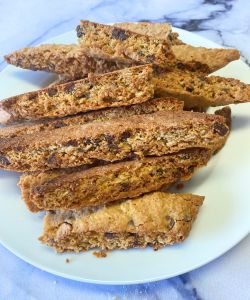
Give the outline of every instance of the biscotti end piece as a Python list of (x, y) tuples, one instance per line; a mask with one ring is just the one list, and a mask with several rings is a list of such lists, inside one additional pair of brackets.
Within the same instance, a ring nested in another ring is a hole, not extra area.
[(117, 27), (95, 23), (87, 21), (81, 21), (76, 29), (80, 44), (82, 45), (90, 56), (97, 57), (109, 60), (113, 60), (125, 62), (135, 61), (141, 63), (151, 63), (162, 67), (166, 67), (175, 60), (171, 49), (170, 44), (167, 40), (157, 39), (158, 38), (138, 34), (134, 32)]
[(188, 180), (197, 168), (206, 165), (211, 155), (211, 151), (204, 149), (189, 149), (165, 156), (145, 158), (141, 160), (126, 161), (94, 167), (84, 170), (77, 170), (70, 173), (66, 172), (51, 171), (37, 174), (25, 174), (21, 176), (19, 183), (22, 193), (23, 198), (29, 209), (33, 212), (41, 210), (54, 210), (61, 209), (66, 210), (97, 206), (113, 201), (129, 198), (133, 198), (146, 193), (158, 190), (164, 187), (167, 187), (180, 180)]
[(196, 147), (201, 148), (215, 149), (220, 147), (225, 141), (228, 135), (229, 131), (224, 118), (220, 116), (201, 113), (174, 111), (164, 112), (162, 111), (151, 114), (131, 116), (117, 120), (112, 120), (104, 122), (94, 122), (83, 125), (70, 126), (49, 131), (40, 132), (38, 135), (36, 133), (9, 139), (0, 140), (0, 168), (19, 171), (33, 171), (72, 167), (94, 163), (100, 161), (112, 162), (135, 157), (159, 156), (180, 151), (184, 149)]
[(34, 122), (28, 122), (20, 124), (0, 128), (0, 139), (12, 138), (23, 135), (36, 133), (44, 131), (48, 131), (59, 128), (68, 126), (77, 125), (82, 125), (90, 122), (105, 121), (116, 119), (125, 118), (133, 115), (148, 114), (160, 111), (179, 111), (183, 110), (184, 104), (183, 102), (179, 100), (172, 97), (166, 97), (164, 98), (151, 99), (143, 103), (125, 107), (116, 107), (83, 113), (73, 116), (66, 117)]
[(65, 212), (51, 212), (47, 214), (44, 220), (44, 229), (43, 234), (40, 238), (40, 241), (55, 249), (57, 252), (72, 251), (78, 252), (88, 250), (94, 248), (99, 248), (106, 250), (136, 248), (144, 248), (149, 245), (156, 250), (167, 245), (183, 242), (189, 234), (193, 223), (203, 202), (205, 197), (188, 194), (171, 194), (156, 192), (135, 199), (126, 201), (97, 209), (93, 211), (89, 210)]
[(154, 87), (152, 81), (152, 65), (143, 65), (112, 72), (96, 76), (92, 75), (85, 79), (75, 81), (16, 96), (1, 101), (1, 110), (2, 114), (1, 119), (4, 123), (9, 123), (27, 120), (36, 120), (54, 117), (61, 117), (91, 110), (96, 110), (108, 107), (112, 107), (125, 106), (144, 102), (152, 98), (154, 94)]
[(159, 73), (155, 72), (154, 78), (155, 90), (155, 94), (160, 97), (169, 96), (175, 97), (183, 101), (186, 109), (199, 108), (204, 109), (210, 106), (218, 106), (248, 102), (250, 101), (250, 84), (246, 84), (236, 79), (219, 77), (220, 76), (206, 76), (197, 74), (193, 74), (185, 71), (173, 70), (175, 71)]

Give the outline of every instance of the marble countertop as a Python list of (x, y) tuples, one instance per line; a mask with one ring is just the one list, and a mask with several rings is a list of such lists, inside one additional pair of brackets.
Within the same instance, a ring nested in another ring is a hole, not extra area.
[[(175, 26), (197, 33), (222, 45), (238, 48), (241, 52), (243, 58), (250, 66), (250, 1), (242, 0), (153, 0), (88, 0), (82, 1), (78, 0), (64, 1), (55, 0), (51, 1), (33, 0), (11, 0), (7, 1), (0, 1), (1, 16), (0, 23), (1, 32), (0, 39), (0, 70), (5, 67), (3, 55), (22, 47), (35, 45), (49, 38), (75, 28), (81, 18), (101, 22), (111, 22), (148, 20), (156, 22), (170, 22)], [(243, 299), (250, 299), (250, 288), (249, 284), (250, 272), (250, 235), (239, 244), (223, 256), (209, 264), (189, 273), (167, 280), (154, 283), (131, 286), (108, 286), (85, 284), (64, 279), (39, 270), (20, 260), (0, 245), (0, 299), (86, 299), (185, 299)]]

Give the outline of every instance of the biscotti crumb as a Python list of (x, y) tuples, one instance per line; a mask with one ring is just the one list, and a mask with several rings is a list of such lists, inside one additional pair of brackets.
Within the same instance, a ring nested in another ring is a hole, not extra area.
[(65, 261), (65, 263), (70, 263), (70, 259), (66, 258)]
[(98, 258), (103, 258), (107, 257), (107, 252), (102, 250), (100, 251), (94, 251), (93, 254), (95, 256)]

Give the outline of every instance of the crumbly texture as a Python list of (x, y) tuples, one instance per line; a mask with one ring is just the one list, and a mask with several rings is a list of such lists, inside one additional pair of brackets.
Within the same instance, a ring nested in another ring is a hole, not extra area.
[(156, 156), (177, 152), (183, 149), (197, 147), (213, 149), (218, 148), (224, 143), (229, 131), (224, 118), (220, 116), (185, 111), (181, 112), (168, 111), (170, 112), (161, 112), (145, 115), (138, 115), (120, 119), (103, 122), (95, 122), (82, 125), (71, 126), (43, 132), (26, 135), (10, 139), (0, 140), (0, 168), (19, 171), (27, 171), (46, 170), (56, 168), (64, 168), (78, 166), (93, 163), (100, 160), (112, 162), (136, 156), (142, 157), (155, 155)]
[(44, 220), (44, 229), (43, 234), (40, 238), (40, 241), (55, 249), (57, 252), (72, 251), (80, 252), (94, 248), (100, 248), (104, 250), (135, 248), (144, 248), (147, 246), (151, 246), (156, 250), (167, 245), (183, 242), (189, 234), (193, 223), (203, 202), (205, 197), (188, 194), (171, 194), (156, 192), (132, 200), (128, 200), (123, 202), (102, 207), (94, 211), (88, 210), (65, 212), (51, 212), (47, 214)]
[(110, 107), (125, 106), (144, 102), (154, 97), (154, 89), (152, 81), (152, 68), (149, 64), (125, 69), (97, 76), (89, 76), (88, 78), (59, 85), (28, 93), (12, 97), (1, 101), (0, 108), (1, 113), (0, 118), (0, 122), (5, 123), (9, 123), (17, 121), (41, 119), (51, 117), (61, 117), (91, 110), (97, 110), (103, 108)]
[(123, 23), (115, 23), (114, 26), (127, 30), (129, 30), (139, 34), (153, 37), (164, 40), (168, 40), (169, 41), (171, 45), (179, 45), (184, 43), (178, 38), (178, 33), (172, 32), (172, 28), (171, 24), (167, 23), (160, 23), (142, 22), (136, 23), (125, 22)]
[(207, 77), (183, 71), (176, 70), (171, 72), (165, 72), (161, 73), (156, 71), (153, 79), (155, 86), (155, 94), (160, 97), (167, 96), (172, 96), (184, 101), (184, 105), (185, 109), (196, 108), (204, 109), (210, 106), (217, 106), (248, 102), (250, 101), (250, 84), (243, 83), (236, 79), (219, 77), (220, 76), (211, 76)]
[(93, 57), (97, 57), (114, 61), (129, 62), (133, 61), (141, 63), (152, 63), (162, 67), (166, 67), (175, 60), (171, 49), (171, 45), (168, 41), (153, 37), (138, 34), (128, 30), (122, 29), (118, 27), (100, 24), (82, 20), (76, 29), (80, 44), (83, 46), (88, 54)]
[(1, 128), (0, 129), (0, 139), (17, 137), (26, 134), (30, 134), (38, 132), (47, 131), (67, 126), (78, 125), (87, 124), (85, 123), (100, 121), (105, 121), (115, 119), (125, 118), (133, 115), (148, 114), (153, 113), (159, 111), (178, 111), (183, 110), (184, 103), (177, 99), (169, 97), (164, 98), (152, 99), (143, 103), (125, 107), (118, 107), (110, 108), (78, 114), (78, 115), (61, 118), (51, 119), (42, 121), (32, 122), (34, 123), (28, 122), (24, 123)]
[(96, 58), (90, 57), (82, 47), (74, 44), (69, 45), (57, 44), (45, 44), (36, 47), (24, 48), (5, 56), (6, 62), (15, 66), (36, 71), (39, 70), (65, 75), (69, 78), (76, 79), (84, 78), (89, 73), (101, 74), (121, 69), (132, 66), (132, 62), (125, 63), (105, 60), (100, 58)]
[[(236, 60), (240, 58), (240, 54), (238, 50), (234, 49), (212, 49), (201, 47), (196, 47), (189, 45), (173, 45), (172, 49), (177, 61), (177, 67), (180, 69), (185, 69), (188, 64), (190, 69), (190, 70), (201, 71), (208, 74), (213, 72), (223, 67), (232, 61)], [(207, 67), (207, 71), (204, 67), (205, 64)]]
[[(52, 172), (40, 174), (25, 174), (21, 176), (19, 183), (22, 192), (23, 198), (29, 209), (34, 212), (42, 210), (54, 210), (61, 209), (66, 210), (97, 206), (114, 201), (129, 198), (133, 198), (145, 193), (158, 190), (165, 186), (168, 186), (180, 180), (189, 179), (196, 168), (205, 165), (211, 156), (211, 151), (204, 149), (188, 149), (181, 152), (160, 157), (145, 158), (141, 160), (126, 161), (92, 168), (65, 174), (56, 172), (55, 176)], [(48, 176), (46, 181), (46, 175)]]

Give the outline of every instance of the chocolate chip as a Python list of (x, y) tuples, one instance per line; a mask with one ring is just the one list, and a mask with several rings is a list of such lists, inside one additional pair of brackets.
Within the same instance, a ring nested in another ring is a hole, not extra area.
[(74, 91), (75, 85), (73, 82), (71, 82), (65, 85), (67, 86), (64, 87), (64, 91), (67, 93), (72, 93)]
[(130, 183), (126, 182), (124, 182), (120, 184), (120, 190), (121, 192), (125, 192), (129, 191), (130, 187)]
[(186, 91), (191, 92), (195, 91), (194, 90), (194, 88), (190, 86), (188, 86), (187, 88), (186, 86)]
[(104, 138), (107, 143), (109, 150), (117, 150), (118, 148), (116, 144), (115, 145), (114, 137), (110, 135), (106, 134), (108, 135), (104, 135)]
[(77, 146), (78, 144), (79, 143), (75, 140), (70, 140), (64, 144), (66, 147), (73, 146)]
[(177, 68), (181, 70), (185, 69), (185, 65), (183, 63), (179, 62), (177, 64)]
[(174, 227), (175, 223), (175, 221), (171, 216), (167, 215), (166, 218), (168, 225), (167, 223), (167, 228), (170, 230)]
[(146, 56), (146, 62), (151, 63), (153, 63), (155, 60), (155, 55), (154, 54), (150, 54)]
[(48, 95), (51, 97), (56, 95), (57, 93), (57, 89), (55, 88), (49, 88), (48, 91)]
[(11, 164), (9, 160), (7, 160), (9, 159), (4, 156), (0, 155), (0, 164), (4, 166), (7, 166)]
[(77, 37), (79, 38), (83, 36), (84, 34), (83, 28), (79, 25), (76, 27)]
[(112, 34), (111, 34), (113, 39), (115, 39), (123, 41), (127, 39), (128, 37), (128, 36), (125, 32), (125, 30), (119, 28), (115, 28), (112, 30)]
[(121, 134), (120, 139), (121, 141), (125, 141), (129, 138), (131, 137), (132, 133), (132, 132), (128, 130), (126, 131), (125, 131)]
[(54, 124), (54, 128), (60, 128), (66, 126), (66, 124), (62, 121), (56, 121)]
[(214, 127), (214, 131), (217, 133), (221, 136), (223, 136), (227, 134), (228, 130), (228, 129), (225, 125), (218, 122), (215, 122)]
[(109, 232), (105, 232), (104, 235), (107, 239), (113, 239), (117, 236), (115, 235), (117, 234)]

